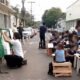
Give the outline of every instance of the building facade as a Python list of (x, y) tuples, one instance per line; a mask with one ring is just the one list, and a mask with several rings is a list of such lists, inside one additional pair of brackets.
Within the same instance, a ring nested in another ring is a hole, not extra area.
[(7, 28), (11, 27), (11, 15), (13, 14), (13, 10), (11, 8), (9, 4), (9, 0), (0, 0), (0, 28)]
[(80, 24), (80, 0), (75, 1), (72, 5), (71, 5), (67, 8), (66, 19), (66, 25), (68, 30), (72, 27), (76, 27), (76, 25)]
[(63, 19), (64, 18), (59, 18), (57, 22), (57, 28), (58, 32), (61, 32), (66, 31), (66, 19), (65, 18)]

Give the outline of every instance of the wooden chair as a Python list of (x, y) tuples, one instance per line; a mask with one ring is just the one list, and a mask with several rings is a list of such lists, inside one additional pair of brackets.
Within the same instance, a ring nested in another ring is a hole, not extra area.
[(59, 63), (53, 62), (52, 62), (53, 66), (53, 73), (55, 77), (62, 76), (72, 76), (72, 67), (70, 66), (72, 66), (70, 62)]

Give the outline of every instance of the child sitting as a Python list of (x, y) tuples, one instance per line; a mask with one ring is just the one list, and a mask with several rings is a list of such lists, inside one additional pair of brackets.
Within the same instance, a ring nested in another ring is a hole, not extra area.
[(63, 44), (58, 44), (58, 46), (55, 53), (55, 62), (61, 62), (61, 63), (66, 61), (65, 58), (65, 53)]
[[(66, 62), (65, 55), (64, 47), (63, 44), (58, 44), (57, 48), (55, 52), (55, 60), (54, 61), (58, 63), (61, 63)], [(49, 65), (49, 69), (48, 73), (49, 75), (53, 75), (53, 71), (52, 73), (53, 70), (52, 61)]]

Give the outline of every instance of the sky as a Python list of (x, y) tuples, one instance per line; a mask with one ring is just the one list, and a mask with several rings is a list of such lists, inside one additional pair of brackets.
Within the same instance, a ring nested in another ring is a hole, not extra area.
[[(28, 2), (32, 1), (36, 3), (33, 3), (32, 13), (34, 16), (35, 21), (41, 21), (42, 15), (44, 14), (45, 10), (49, 9), (53, 7), (57, 7), (62, 8), (60, 9), (64, 12), (66, 12), (67, 7), (68, 7), (77, 0), (25, 0), (25, 7), (27, 12), (28, 10), (29, 14), (31, 9), (31, 4)], [(22, 6), (21, 1), (22, 0), (10, 0), (10, 5), (15, 6), (16, 6), (21, 9), (21, 4)]]

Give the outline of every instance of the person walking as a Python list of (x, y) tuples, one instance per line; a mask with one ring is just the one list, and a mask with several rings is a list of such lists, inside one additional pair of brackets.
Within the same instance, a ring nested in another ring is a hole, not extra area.
[(45, 39), (46, 27), (44, 22), (43, 21), (43, 25), (40, 26), (40, 39), (39, 48), (41, 48), (45, 49), (46, 47), (45, 43)]

